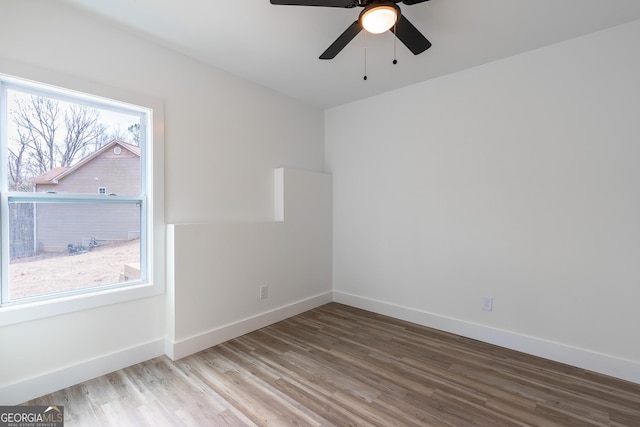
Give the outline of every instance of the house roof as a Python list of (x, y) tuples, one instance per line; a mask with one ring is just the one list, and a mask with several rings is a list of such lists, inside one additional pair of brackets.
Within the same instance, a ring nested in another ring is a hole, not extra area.
[(45, 173), (35, 177), (31, 179), (31, 182), (36, 185), (41, 184), (57, 184), (57, 178), (70, 168), (64, 167), (56, 167)]
[(87, 156), (71, 167), (56, 167), (46, 172), (31, 179), (31, 182), (36, 185), (53, 185), (58, 184), (58, 181), (81, 167), (100, 155), (101, 154), (117, 145), (125, 149), (138, 156), (140, 156), (140, 147), (120, 141), (114, 140), (88, 156)]

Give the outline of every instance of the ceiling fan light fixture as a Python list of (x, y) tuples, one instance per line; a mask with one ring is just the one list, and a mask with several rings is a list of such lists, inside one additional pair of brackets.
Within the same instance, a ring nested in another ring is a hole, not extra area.
[(378, 5), (362, 12), (361, 19), (361, 23), (363, 28), (370, 33), (377, 34), (384, 33), (393, 27), (397, 21), (398, 15), (397, 8), (389, 5)]

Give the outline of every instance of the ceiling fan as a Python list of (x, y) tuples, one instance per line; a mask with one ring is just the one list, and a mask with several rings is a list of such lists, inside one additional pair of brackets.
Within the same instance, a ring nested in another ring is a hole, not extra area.
[(422, 53), (432, 45), (409, 20), (401, 14), (400, 7), (396, 4), (401, 2), (407, 5), (422, 3), (429, 0), (270, 0), (271, 4), (278, 5), (292, 5), (351, 8), (360, 7), (364, 8), (357, 19), (320, 55), (319, 59), (332, 59), (363, 29), (371, 33), (378, 34), (388, 30), (392, 31), (401, 42), (415, 55)]

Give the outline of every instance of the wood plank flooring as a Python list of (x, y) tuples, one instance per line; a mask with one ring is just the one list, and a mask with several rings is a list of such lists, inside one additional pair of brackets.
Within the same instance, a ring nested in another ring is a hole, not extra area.
[(65, 426), (457, 426), (640, 426), (640, 385), (623, 381), (338, 304), (331, 303), (175, 362), (165, 357), (160, 357), (28, 402), (34, 405), (65, 405)]

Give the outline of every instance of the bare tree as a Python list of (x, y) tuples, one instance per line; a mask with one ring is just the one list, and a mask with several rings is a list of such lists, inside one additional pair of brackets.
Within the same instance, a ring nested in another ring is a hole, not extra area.
[(106, 126), (100, 122), (100, 113), (97, 109), (77, 104), (69, 104), (41, 96), (32, 95), (24, 97), (17, 97), (10, 115), (17, 129), (17, 135), (12, 138), (9, 154), (9, 163), (11, 178), (16, 186), (21, 185), (30, 178), (61, 166), (68, 167), (101, 146), (102, 136), (106, 131)]
[(31, 189), (31, 186), (27, 178), (28, 174), (25, 160), (25, 156), (29, 147), (27, 137), (22, 132), (18, 131), (18, 136), (14, 141), (13, 148), (10, 147), (8, 151), (8, 166), (9, 188), (11, 190), (25, 191)]
[(29, 146), (29, 159), (35, 162), (41, 174), (55, 167), (55, 159), (54, 157), (57, 132), (60, 125), (60, 110), (58, 102), (47, 98), (36, 96), (30, 96), (29, 98), (17, 100), (15, 110), (12, 111), (12, 117), (20, 135), (20, 142)]
[(135, 123), (127, 128), (130, 133), (134, 145), (139, 146), (140, 144), (140, 129), (141, 127), (139, 123)]
[(83, 157), (87, 154), (87, 150), (93, 142), (99, 140), (101, 135), (106, 132), (106, 126), (100, 123), (100, 114), (98, 110), (75, 104), (67, 109), (64, 114), (64, 121), (66, 132), (63, 145), (56, 147), (59, 151), (59, 166), (69, 167), (79, 158)]
[(122, 129), (119, 125), (114, 126), (109, 129), (109, 131), (105, 131), (96, 142), (97, 146), (96, 149), (105, 145), (115, 140), (123, 142), (134, 145), (139, 145), (139, 141), (138, 134), (133, 131), (135, 125), (139, 127), (138, 124), (127, 127), (126, 131)]

